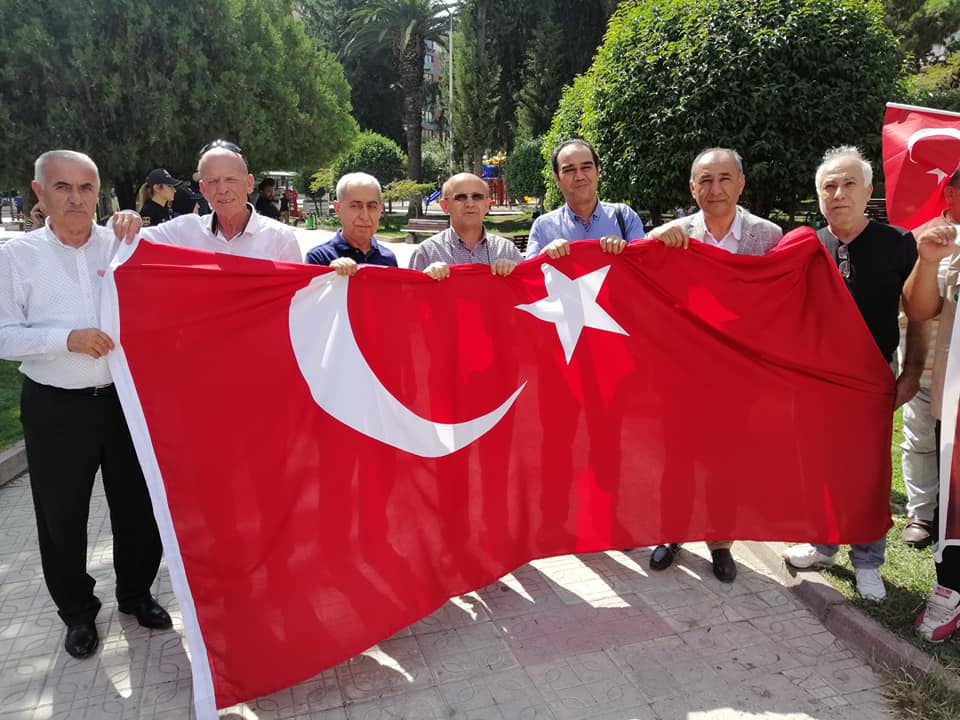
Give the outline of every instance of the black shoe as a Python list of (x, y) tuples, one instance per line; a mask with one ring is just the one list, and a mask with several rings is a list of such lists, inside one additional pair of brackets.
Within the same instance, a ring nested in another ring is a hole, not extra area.
[(676, 553), (679, 549), (679, 544), (672, 544), (666, 545), (660, 545), (655, 548), (650, 557), (650, 568), (654, 570), (663, 570), (669, 567), (672, 563)]
[(169, 615), (152, 597), (134, 606), (120, 606), (120, 611), (127, 614), (134, 614), (139, 624), (144, 627), (161, 630), (172, 628), (172, 621)]
[(92, 656), (100, 643), (96, 624), (92, 621), (68, 625), (64, 648), (73, 658), (82, 659)]
[(732, 583), (735, 579), (737, 575), (737, 567), (733, 559), (729, 549), (719, 549), (711, 551), (714, 576), (720, 581), (726, 583)]

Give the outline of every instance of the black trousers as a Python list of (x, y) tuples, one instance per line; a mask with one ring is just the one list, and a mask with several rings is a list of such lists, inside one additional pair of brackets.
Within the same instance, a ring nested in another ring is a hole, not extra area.
[[(945, 546), (941, 562), (935, 563), (938, 585), (960, 592), (960, 546)], [(941, 443), (941, 421), (937, 420), (935, 426), (935, 434), (937, 457), (939, 458)], [(932, 526), (935, 533), (939, 527), (939, 493), (938, 496), (938, 503), (935, 508)], [(939, 460), (937, 464), (939, 483)]]
[(161, 544), (147, 489), (115, 388), (97, 391), (67, 390), (42, 385), (24, 377), (21, 398), (21, 415), (45, 582), (65, 624), (93, 621), (101, 604), (93, 592), (95, 581), (86, 571), (88, 510), (96, 473), (100, 467), (113, 532), (113, 562), (116, 575), (116, 597), (122, 609), (148, 599), (161, 559)]

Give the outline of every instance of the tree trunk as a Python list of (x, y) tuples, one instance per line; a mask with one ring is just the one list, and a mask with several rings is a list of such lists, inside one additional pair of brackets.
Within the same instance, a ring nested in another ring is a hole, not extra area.
[(411, 37), (400, 57), (401, 79), (404, 94), (403, 109), (405, 132), (407, 142), (408, 164), (407, 178), (416, 182), (422, 182), (422, 158), (421, 153), (422, 131), (422, 97), (423, 67), (425, 52), (425, 43), (422, 37)]

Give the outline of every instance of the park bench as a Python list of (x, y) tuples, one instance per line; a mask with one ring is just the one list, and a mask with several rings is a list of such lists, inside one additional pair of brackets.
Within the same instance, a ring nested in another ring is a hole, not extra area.
[(525, 254), (528, 238), (529, 236), (526, 234), (514, 234), (510, 238), (519, 250), (521, 254)]
[(448, 228), (449, 226), (449, 219), (440, 219), (410, 218), (406, 227), (400, 230), (408, 233), (407, 238), (407, 243), (413, 243), (418, 242), (424, 238), (417, 236), (431, 236)]
[(886, 202), (884, 198), (869, 198), (865, 212), (868, 217), (878, 222), (884, 223), (888, 223), (889, 221), (886, 208)]

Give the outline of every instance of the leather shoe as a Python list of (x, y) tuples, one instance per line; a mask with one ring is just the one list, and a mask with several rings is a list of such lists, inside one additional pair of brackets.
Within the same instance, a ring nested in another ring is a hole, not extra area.
[(169, 615), (152, 597), (134, 606), (120, 606), (120, 611), (127, 614), (134, 614), (139, 624), (144, 627), (157, 630), (170, 629), (172, 626), (172, 621)]
[(729, 549), (717, 549), (711, 551), (714, 576), (720, 581), (726, 583), (732, 583), (735, 579), (737, 575), (737, 567), (733, 559)]
[(655, 548), (650, 557), (650, 568), (654, 570), (663, 570), (667, 568), (671, 565), (680, 546), (672, 543), (667, 545), (660, 545)]
[(916, 549), (921, 549), (927, 547), (932, 543), (932, 539), (930, 529), (930, 523), (920, 519), (912, 519), (904, 528), (902, 532), (902, 541), (909, 547)]
[(85, 622), (68, 625), (64, 647), (68, 654), (77, 659), (83, 659), (92, 656), (97, 649), (99, 642), (98, 632), (94, 622)]

